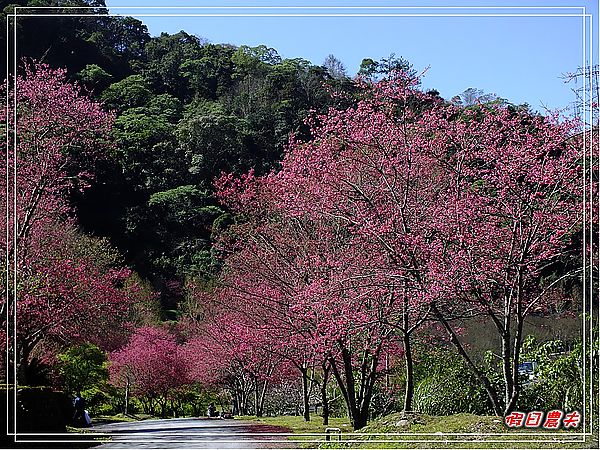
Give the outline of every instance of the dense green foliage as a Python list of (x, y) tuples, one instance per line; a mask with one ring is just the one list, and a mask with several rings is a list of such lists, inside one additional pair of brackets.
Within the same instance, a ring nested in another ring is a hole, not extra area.
[[(577, 342), (570, 350), (566, 348), (565, 343), (559, 340), (543, 342), (538, 342), (530, 335), (524, 345), (524, 361), (535, 361), (539, 364), (534, 373), (534, 381), (527, 384), (520, 399), (522, 407), (533, 410), (548, 410), (558, 408), (567, 411), (577, 410), (581, 411), (583, 407), (584, 375), (583, 349), (581, 341)], [(596, 366), (587, 368), (593, 372), (597, 372), (597, 361)]]
[[(5, 16), (16, 6), (33, 8), (19, 11), (21, 15), (38, 11), (33, 7), (54, 6), (61, 17), (19, 18), (17, 26), (19, 57), (40, 59), (54, 67), (65, 67), (71, 79), (79, 83), (118, 114), (113, 131), (114, 142), (113, 159), (98, 165), (93, 185), (83, 193), (77, 191), (72, 199), (80, 223), (87, 232), (108, 237), (124, 254), (127, 262), (159, 291), (164, 310), (174, 310), (183, 298), (181, 289), (186, 279), (193, 278), (206, 282), (213, 278), (218, 268), (211, 240), (213, 225), (224, 213), (213, 196), (213, 181), (222, 171), (242, 174), (253, 168), (257, 174), (265, 173), (277, 165), (291, 134), (301, 139), (309, 136), (304, 120), (311, 110), (322, 111), (334, 102), (347, 102), (348, 98), (332, 100), (329, 90), (355, 90), (342, 64), (331, 54), (320, 67), (302, 58), (284, 59), (272, 48), (262, 45), (255, 47), (214, 44), (184, 32), (151, 37), (142, 22), (133, 18), (102, 16), (107, 11), (103, 0), (15, 0), (3, 10), (2, 27), (6, 26)], [(375, 80), (396, 69), (411, 69), (406, 61), (393, 55), (381, 61), (365, 59), (359, 72), (363, 76)], [(60, 6), (92, 6), (99, 17), (69, 17)], [(0, 40), (6, 39), (2, 29)]]
[[(83, 194), (77, 193), (73, 199), (80, 222), (86, 231), (109, 237), (125, 255), (128, 263), (160, 291), (165, 309), (174, 309), (182, 299), (180, 287), (189, 276), (208, 281), (218, 268), (211, 248), (212, 223), (224, 213), (213, 197), (213, 179), (223, 171), (241, 174), (252, 168), (262, 174), (276, 165), (291, 133), (306, 135), (307, 131), (303, 121), (310, 110), (325, 108), (331, 100), (326, 87), (350, 86), (349, 80), (339, 69), (316, 66), (304, 59), (284, 59), (273, 49), (262, 45), (255, 47), (208, 43), (198, 37), (182, 32), (151, 37), (145, 26), (138, 19), (113, 17), (64, 17), (19, 18), (19, 55), (40, 59), (54, 67), (66, 67), (72, 80), (80, 83), (109, 108), (118, 113), (113, 132), (115, 144), (113, 160), (104, 162), (97, 170), (95, 183)], [(103, 0), (16, 0), (3, 11), (8, 14), (14, 6), (94, 6), (97, 13), (105, 12)], [(37, 11), (21, 9), (20, 14)]]
[(95, 387), (107, 379), (108, 375), (106, 354), (95, 345), (86, 343), (69, 348), (58, 356), (59, 363), (58, 367), (59, 373), (62, 379), (62, 383), (67, 392), (75, 393), (82, 390), (87, 390)]
[(433, 351), (423, 351), (417, 366), (417, 381), (415, 389), (415, 410), (425, 414), (438, 415), (449, 415), (459, 413), (486, 414), (493, 414), (491, 405), (484, 389), (460, 356), (443, 347)]

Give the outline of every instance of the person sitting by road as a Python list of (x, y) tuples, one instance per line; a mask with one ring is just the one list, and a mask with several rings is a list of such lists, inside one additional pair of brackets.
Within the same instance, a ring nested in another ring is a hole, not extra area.
[(208, 407), (207, 414), (209, 418), (216, 417), (216, 408), (214, 404), (215, 403), (210, 403)]
[(85, 415), (85, 401), (81, 395), (80, 391), (77, 391), (76, 396), (73, 403), (75, 411), (73, 418), (73, 422), (74, 426), (79, 427), (83, 427), (88, 425)]

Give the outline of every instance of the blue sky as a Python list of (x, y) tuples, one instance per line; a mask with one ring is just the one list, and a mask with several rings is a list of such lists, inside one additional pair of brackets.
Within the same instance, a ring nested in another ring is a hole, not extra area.
[[(381, 0), (375, 1), (313, 1), (289, 0), (223, 1), (175, 0), (167, 1), (131, 0), (106, 0), (111, 11), (136, 16), (147, 25), (152, 36), (162, 32), (175, 33), (181, 30), (200, 36), (214, 43), (246, 44), (252, 46), (262, 44), (275, 48), (283, 58), (302, 57), (320, 65), (328, 54), (333, 54), (344, 63), (350, 76), (355, 74), (363, 58), (381, 59), (393, 53), (406, 59), (418, 70), (429, 68), (423, 82), (424, 88), (435, 88), (447, 99), (472, 86), (502, 97), (514, 103), (528, 103), (537, 110), (568, 107), (574, 99), (573, 84), (565, 84), (560, 75), (576, 70), (583, 62), (583, 23), (581, 6), (593, 15), (593, 28), (598, 29), (598, 1), (581, 0), (514, 2), (495, 1), (430, 2)], [(347, 14), (429, 14), (425, 17), (149, 17), (146, 14), (218, 14), (222, 13)], [(316, 6), (352, 6), (383, 7), (387, 9), (167, 9), (117, 9), (116, 6), (267, 6)], [(490, 14), (494, 17), (439, 17), (431, 14)], [(392, 5), (407, 7), (416, 5), (439, 7), (432, 9), (391, 9)], [(527, 14), (552, 15), (541, 17), (505, 17), (498, 14)], [(498, 7), (516, 5), (531, 9), (503, 9)], [(471, 9), (449, 9), (448, 6), (465, 6)], [(594, 31), (594, 48), (599, 41)], [(551, 10), (550, 6), (569, 7)], [(476, 9), (482, 5), (492, 9)], [(589, 35), (585, 43), (589, 51)]]

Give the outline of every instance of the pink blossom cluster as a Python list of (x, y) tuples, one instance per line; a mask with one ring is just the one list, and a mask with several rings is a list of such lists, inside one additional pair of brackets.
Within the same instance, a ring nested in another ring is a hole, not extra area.
[[(224, 175), (215, 183), (222, 199), (241, 219), (220, 242), (227, 257), (220, 298), (232, 308), (240, 311), (256, 330), (269, 329), (270, 345), (293, 358), (329, 359), (350, 407), (368, 398), (368, 389), (383, 355), (400, 344), (408, 358), (411, 338), (427, 325), (440, 321), (454, 342), (460, 333), (452, 318), (489, 315), (501, 335), (517, 341), (507, 346), (505, 406), (510, 409), (517, 399), (517, 366), (522, 338), (519, 331), (527, 314), (544, 311), (558, 300), (552, 282), (544, 282), (545, 271), (571, 251), (581, 229), (583, 156), (578, 122), (545, 117), (503, 104), (490, 104), (464, 109), (417, 90), (414, 82), (401, 76), (373, 84), (357, 83), (363, 94), (353, 107), (310, 117), (311, 139), (306, 142), (291, 138), (280, 169), (262, 177)], [(351, 379), (358, 370), (360, 391), (352, 400), (355, 381)]]

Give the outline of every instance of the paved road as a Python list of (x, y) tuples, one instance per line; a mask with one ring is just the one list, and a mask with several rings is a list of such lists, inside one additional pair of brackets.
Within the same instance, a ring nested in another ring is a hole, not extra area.
[(112, 440), (108, 443), (94, 448), (101, 449), (190, 449), (194, 448), (205, 449), (252, 449), (275, 448), (296, 448), (293, 443), (286, 440), (286, 436), (269, 436), (268, 433), (278, 433), (286, 431), (279, 428), (234, 420), (204, 419), (179, 419), (149, 420), (135, 422), (94, 425), (91, 430), (112, 436)]

